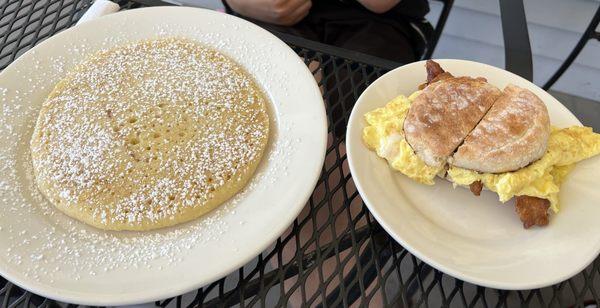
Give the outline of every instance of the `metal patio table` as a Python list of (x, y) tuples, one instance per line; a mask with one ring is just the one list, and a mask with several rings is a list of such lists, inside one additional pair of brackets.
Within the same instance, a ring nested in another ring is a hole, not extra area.
[[(487, 307), (540, 306), (563, 307), (591, 305), (600, 302), (600, 258), (570, 280), (542, 289), (516, 291), (508, 291), (485, 288), (461, 281), (432, 268), (411, 254), (391, 238), (371, 216), (355, 188), (347, 166), (343, 133), (354, 102), (365, 88), (378, 77), (400, 64), (286, 35), (278, 34), (307, 63), (318, 63), (318, 67), (311, 66), (314, 74), (319, 74), (324, 93), (330, 132), (325, 165), (314, 193), (309, 200), (304, 214), (296, 219), (290, 229), (269, 248), (244, 267), (226, 277), (187, 295), (158, 301), (155, 305), (166, 307), (195, 306), (283, 306), (290, 303), (306, 306), (364, 306)], [(90, 0), (0, 0), (0, 70), (6, 67), (18, 56), (41, 41), (74, 24), (90, 4)], [(505, 44), (507, 69), (531, 80), (532, 76), (531, 54), (523, 7), (521, 0), (500, 0)], [(2, 307), (66, 305), (28, 292), (0, 277), (0, 296)], [(587, 125), (600, 132), (600, 104), (581, 104), (564, 102)], [(124, 1), (118, 2), (124, 9), (134, 9), (144, 5), (156, 5), (158, 1), (142, 0), (135, 2)], [(310, 235), (301, 241), (296, 235), (301, 232)]]

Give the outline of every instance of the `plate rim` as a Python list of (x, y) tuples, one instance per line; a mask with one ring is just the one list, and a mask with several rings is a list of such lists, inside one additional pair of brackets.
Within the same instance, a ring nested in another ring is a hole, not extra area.
[[(253, 32), (266, 34), (271, 42), (279, 46), (286, 54), (282, 55), (291, 66), (301, 67), (306, 81), (311, 83), (312, 95), (316, 95), (321, 103), (318, 107), (317, 119), (313, 119), (313, 123), (319, 125), (314, 129), (319, 131), (319, 148), (313, 149), (318, 158), (312, 169), (307, 169), (314, 179), (306, 184), (302, 192), (298, 193), (297, 202), (288, 207), (288, 211), (292, 214), (289, 223), (283, 224), (281, 228), (272, 232), (262, 241), (254, 245), (253, 253), (237, 259), (239, 261), (212, 273), (212, 277), (206, 277), (202, 279), (196, 279), (194, 284), (182, 284), (174, 287), (170, 286), (162, 288), (163, 292), (150, 293), (146, 290), (133, 293), (116, 293), (109, 296), (77, 291), (66, 290), (43, 284), (36, 280), (25, 276), (9, 267), (4, 267), (5, 261), (0, 262), (0, 275), (19, 287), (35, 294), (55, 300), (74, 304), (103, 306), (141, 304), (185, 294), (223, 278), (248, 263), (273, 244), (289, 227), (297, 217), (312, 194), (321, 174), (321, 170), (324, 163), (327, 146), (327, 135), (328, 125), (324, 102), (320, 90), (316, 81), (308, 68), (300, 58), (285, 42), (266, 30), (250, 22), (238, 17), (204, 8), (173, 6), (147, 7), (121, 11), (99, 17), (82, 24), (86, 27), (91, 27), (118, 16), (137, 14), (150, 11), (158, 11), (162, 14), (186, 14), (191, 13), (224, 16), (235, 23), (242, 24)], [(13, 71), (38, 50), (44, 48), (51, 41), (70, 35), (78, 31), (78, 24), (53, 35), (25, 52), (16, 59), (1, 72), (0, 76), (18, 73)], [(203, 21), (199, 20), (197, 25), (201, 25)], [(268, 158), (263, 156), (262, 161)], [(300, 79), (296, 76), (294, 80)], [(218, 51), (220, 47), (215, 47)]]
[[(600, 244), (596, 249), (596, 255), (592, 254), (587, 258), (585, 262), (567, 273), (563, 274), (552, 279), (543, 279), (530, 282), (513, 283), (494, 280), (487, 280), (472, 276), (458, 269), (447, 267), (426, 255), (409, 243), (399, 234), (394, 229), (377, 209), (367, 193), (366, 194), (361, 181), (360, 176), (357, 176), (356, 163), (353, 158), (354, 147), (362, 145), (362, 140), (355, 140), (350, 136), (354, 126), (359, 126), (363, 116), (358, 114), (357, 108), (364, 99), (364, 94), (371, 88), (376, 88), (386, 75), (405, 69), (410, 66), (423, 66), (427, 60), (421, 60), (398, 67), (386, 73), (370, 84), (361, 94), (353, 108), (348, 121), (348, 127), (346, 133), (346, 141), (349, 169), (358, 192), (366, 205), (370, 212), (386, 232), (405, 249), (418, 258), (427, 264), (438, 270), (443, 272), (452, 277), (458, 279), (484, 287), (507, 290), (518, 290), (535, 289), (550, 286), (567, 280), (581, 272), (595, 260), (600, 252)], [(547, 92), (532, 82), (525, 79), (513, 73), (491, 65), (474, 61), (459, 59), (439, 58), (441, 59), (432, 59), (441, 64), (452, 62), (459, 63), (467, 63), (470, 65), (478, 65), (487, 69), (503, 71), (512, 77), (521, 81), (525, 81), (529, 86), (534, 87), (542, 91)], [(575, 119), (579, 125), (582, 125), (578, 118), (561, 103), (548, 93), (548, 94), (558, 102), (558, 107), (562, 109), (561, 113), (566, 113)]]

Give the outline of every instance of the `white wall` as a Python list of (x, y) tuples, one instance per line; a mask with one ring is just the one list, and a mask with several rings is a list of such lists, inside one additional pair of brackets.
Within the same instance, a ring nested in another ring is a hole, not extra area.
[[(534, 82), (540, 86), (549, 78), (565, 59), (579, 39), (600, 4), (599, 0), (524, 0), (534, 61)], [(504, 67), (504, 53), (499, 12), (498, 0), (456, 0), (434, 56), (438, 58), (457, 58), (479, 61), (500, 67)], [(588, 43), (574, 64), (552, 88), (556, 90), (600, 101), (600, 42), (593, 40)], [(429, 19), (436, 21), (442, 6), (433, 0)]]

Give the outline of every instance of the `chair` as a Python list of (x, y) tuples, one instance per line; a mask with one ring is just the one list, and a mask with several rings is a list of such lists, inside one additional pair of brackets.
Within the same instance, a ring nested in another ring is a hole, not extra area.
[(422, 58), (425, 59), (430, 59), (441, 36), (444, 27), (454, 2), (454, 0), (435, 0), (441, 2), (443, 6), (438, 20), (434, 28), (434, 33), (432, 38), (429, 42), (425, 53)]
[(544, 90), (548, 90), (562, 75), (570, 66), (585, 46), (588, 41), (592, 39), (600, 40), (600, 32), (596, 31), (596, 29), (600, 23), (600, 7), (599, 7), (587, 28), (578, 42), (565, 61), (554, 74), (546, 83), (543, 87)]

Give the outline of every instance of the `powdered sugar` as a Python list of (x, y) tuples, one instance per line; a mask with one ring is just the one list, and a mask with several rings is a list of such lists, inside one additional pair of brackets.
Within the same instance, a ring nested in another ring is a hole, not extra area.
[[(0, 127), (2, 143), (10, 146), (0, 147), (0, 195), (4, 205), (0, 217), (10, 217), (11, 224), (3, 224), (0, 234), (12, 244), (3, 253), (8, 261), (25, 271), (25, 276), (37, 279), (43, 277), (46, 282), (53, 280), (54, 274), (79, 279), (84, 276), (99, 276), (114, 271), (145, 267), (162, 270), (165, 261), (169, 264), (181, 262), (189, 256), (186, 252), (210, 242), (218, 241), (231, 226), (222, 219), (227, 216), (237, 216), (235, 208), (251, 191), (268, 190), (268, 186), (257, 186), (257, 183), (276, 182), (286, 167), (286, 157), (293, 153), (298, 141), (278, 138), (279, 132), (291, 131), (295, 128), (287, 123), (277, 123), (274, 117), (271, 127), (279, 129), (272, 132), (271, 139), (273, 143), (268, 148), (261, 168), (246, 188), (223, 206), (205, 217), (180, 226), (163, 230), (142, 233), (136, 232), (111, 232), (101, 231), (85, 225), (65, 216), (48, 203), (38, 191), (34, 184), (28, 144), (41, 101), (31, 101), (30, 94), (49, 87), (45, 79), (58, 80), (69, 68), (68, 59), (59, 56), (51, 59), (52, 74), (42, 70), (33, 75), (28, 93), (20, 93), (10, 88), (0, 88), (0, 97), (3, 101), (0, 120)], [(90, 52), (83, 43), (74, 52), (84, 54)], [(120, 39), (106, 39), (106, 46), (112, 46), (112, 42)], [(264, 69), (274, 69), (265, 62)], [(36, 226), (30, 223), (35, 216)], [(239, 223), (245, 223), (244, 219), (240, 217)], [(27, 226), (28, 230), (22, 230), (22, 226)]]
[(100, 53), (85, 62), (61, 81), (45, 104), (32, 139), (32, 147), (37, 180), (47, 197), (71, 215), (76, 215), (96, 224), (134, 228), (149, 221), (171, 224), (181, 212), (207, 205), (221, 187), (244, 180), (248, 173), (248, 165), (259, 159), (266, 140), (268, 125), (264, 98), (254, 83), (239, 66), (219, 53), (188, 40), (170, 38), (138, 42)]

